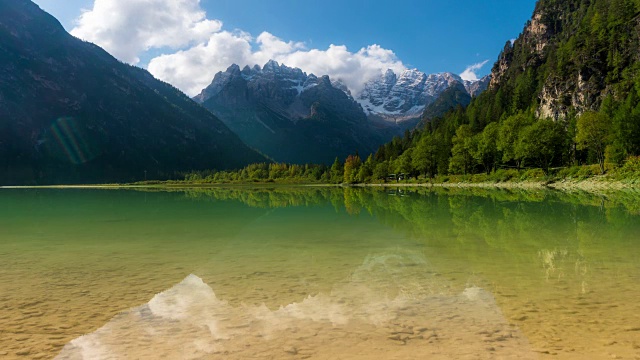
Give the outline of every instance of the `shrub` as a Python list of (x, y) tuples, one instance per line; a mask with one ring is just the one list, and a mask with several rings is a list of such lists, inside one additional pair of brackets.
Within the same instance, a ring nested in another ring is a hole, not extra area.
[(557, 177), (564, 179), (570, 179), (575, 177), (578, 172), (580, 168), (580, 166), (574, 166), (562, 169), (557, 173)]
[(546, 175), (542, 169), (530, 169), (526, 171), (525, 171), (520, 178), (520, 180), (524, 181), (525, 180), (541, 180), (545, 179)]
[(605, 165), (608, 169), (612, 168), (616, 168), (624, 164), (625, 158), (624, 149), (618, 145), (608, 145), (605, 150), (605, 156), (604, 161)]
[(626, 159), (624, 163), (616, 172), (619, 175), (623, 177), (636, 177), (640, 176), (640, 156), (631, 156)]
[(513, 169), (498, 169), (489, 176), (489, 179), (496, 182), (506, 182), (516, 178), (519, 176), (519, 172), (517, 170)]
[(479, 174), (474, 174), (471, 178), (471, 182), (476, 183), (488, 182), (488, 175), (484, 174), (486, 173), (481, 173)]
[(575, 176), (580, 179), (583, 179), (591, 177), (596, 175), (600, 175), (601, 173), (599, 166), (600, 165), (583, 165), (585, 166), (580, 166)]

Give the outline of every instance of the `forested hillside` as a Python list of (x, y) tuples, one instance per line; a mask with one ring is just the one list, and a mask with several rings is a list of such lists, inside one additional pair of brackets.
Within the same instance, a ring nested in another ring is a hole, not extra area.
[(419, 175), (463, 174), (493, 171), (501, 167), (525, 168), (536, 167), (548, 172), (552, 168), (583, 164), (599, 164), (602, 171), (622, 164), (628, 157), (640, 154), (640, 27), (639, 1), (631, 0), (540, 0), (530, 21), (526, 24), (522, 33), (514, 42), (507, 42), (492, 70), (492, 80), (488, 91), (473, 99), (467, 108), (458, 107), (440, 118), (425, 122), (422, 129), (382, 146), (373, 159), (373, 168), (381, 168), (377, 173), (392, 172)]
[(153, 178), (165, 179), (173, 177), (175, 172), (212, 168), (222, 169), (237, 168), (253, 162), (268, 161), (265, 157), (249, 148), (216, 117), (170, 85), (156, 79), (145, 70), (121, 63), (96, 45), (82, 41), (68, 34), (57, 20), (30, 1), (24, 0), (0, 1), (0, 185), (62, 184), (120, 182)]

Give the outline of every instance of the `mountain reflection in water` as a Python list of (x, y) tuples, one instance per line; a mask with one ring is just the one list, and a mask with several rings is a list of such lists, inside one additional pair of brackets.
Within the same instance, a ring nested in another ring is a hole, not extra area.
[(238, 188), (174, 191), (0, 190), (0, 331), (0, 357), (10, 359), (33, 358), (165, 358), (498, 358), (526, 357), (571, 359), (639, 357), (640, 291), (640, 196), (634, 192), (595, 195), (537, 191), (322, 188)]
[(349, 277), (336, 284), (330, 292), (307, 296), (298, 301), (271, 311), (265, 304), (233, 306), (216, 296), (213, 289), (193, 274), (170, 289), (157, 295), (148, 303), (118, 315), (94, 333), (75, 339), (65, 347), (57, 359), (151, 358), (158, 353), (170, 358), (191, 359), (207, 358), (248, 359), (294, 355), (316, 358), (414, 358), (438, 356), (456, 358), (486, 353), (498, 357), (533, 358), (528, 342), (516, 328), (508, 325), (490, 293), (478, 287), (468, 287), (461, 293), (452, 293), (448, 282), (435, 274), (422, 254), (391, 250), (387, 253), (367, 257), (362, 265), (353, 271)]

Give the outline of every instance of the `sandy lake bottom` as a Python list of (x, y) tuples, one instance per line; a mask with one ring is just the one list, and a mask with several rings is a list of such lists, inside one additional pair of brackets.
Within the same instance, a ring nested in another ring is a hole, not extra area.
[(0, 358), (5, 359), (508, 359), (640, 359), (640, 207), (636, 195), (623, 194), (615, 199), (547, 192), (480, 191), (459, 192), (400, 189), (263, 188), (160, 192), (113, 190), (0, 190)]

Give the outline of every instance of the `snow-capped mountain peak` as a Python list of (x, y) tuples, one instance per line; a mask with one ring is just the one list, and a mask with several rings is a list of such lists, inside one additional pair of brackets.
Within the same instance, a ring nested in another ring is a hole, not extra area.
[(450, 73), (434, 74), (428, 75), (416, 69), (408, 69), (397, 75), (390, 69), (383, 74), (365, 83), (364, 89), (356, 98), (368, 115), (377, 115), (383, 117), (391, 117), (397, 120), (404, 118), (414, 118), (420, 115), (426, 106), (435, 100), (440, 93), (448, 88), (455, 82), (463, 82), (458, 76)]
[(382, 120), (396, 123), (419, 118), (427, 106), (434, 102), (444, 91), (455, 85), (462, 85), (471, 96), (475, 96), (487, 88), (489, 76), (477, 81), (467, 81), (455, 74), (447, 72), (435, 74), (427, 74), (416, 69), (407, 69), (398, 74), (390, 69), (380, 73), (380, 75), (366, 82), (360, 94), (353, 94), (340, 79), (331, 79), (327, 76), (317, 76), (313, 74), (308, 74), (297, 68), (292, 68), (271, 59), (262, 67), (256, 65), (252, 67), (246, 66), (241, 70), (238, 65), (231, 65), (226, 71), (217, 73), (210, 85), (194, 98), (198, 102), (203, 103), (208, 99), (215, 96), (232, 82), (242, 79), (253, 84), (270, 97), (292, 101), (294, 97), (321, 83), (343, 91), (347, 96), (360, 104), (366, 115), (375, 117)]
[(463, 85), (472, 96), (484, 90), (480, 81), (476, 82), (467, 82), (457, 75), (449, 72), (434, 74), (427, 74), (416, 69), (407, 69), (398, 75), (393, 70), (389, 69), (378, 77), (371, 79), (366, 83), (362, 92), (356, 96), (356, 100), (361, 104), (367, 115), (380, 117), (385, 120), (398, 122), (419, 117), (427, 106), (435, 101), (445, 90), (458, 83)]
[(268, 88), (277, 92), (289, 92), (297, 96), (305, 90), (318, 84), (319, 78), (312, 74), (308, 75), (299, 68), (292, 68), (270, 59), (263, 67), (255, 64), (253, 67), (245, 66), (241, 71), (238, 65), (234, 64), (230, 66), (226, 71), (217, 73), (210, 85), (194, 98), (196, 102), (203, 103), (208, 99), (220, 93), (230, 82), (241, 78), (248, 82), (260, 83), (262, 87)]

